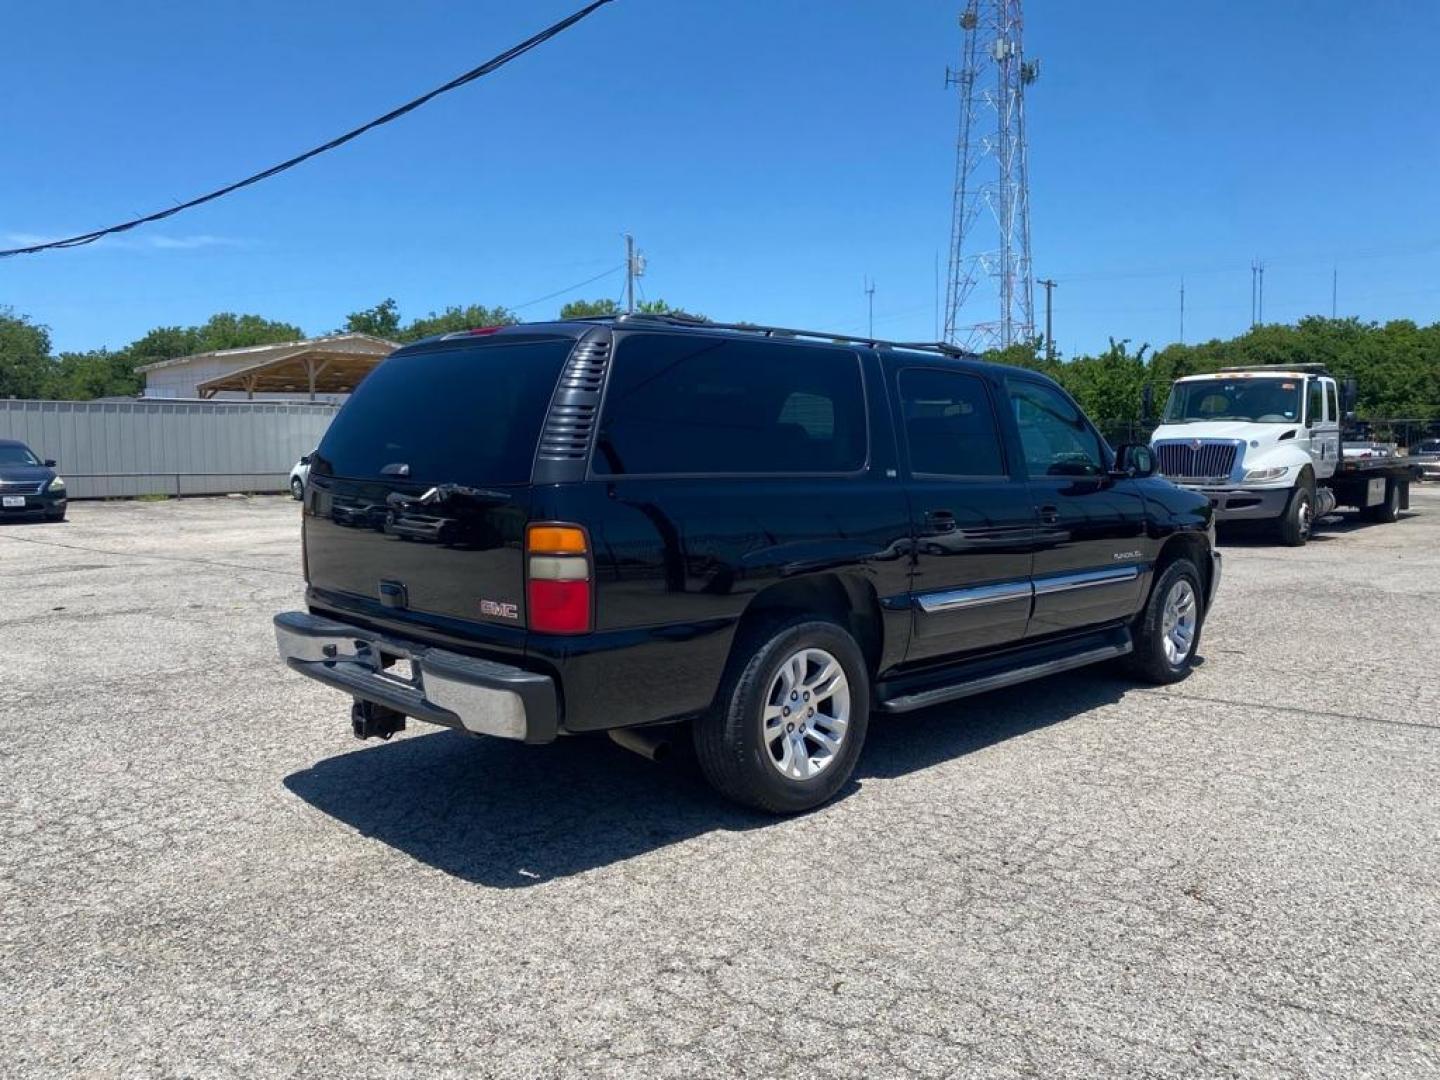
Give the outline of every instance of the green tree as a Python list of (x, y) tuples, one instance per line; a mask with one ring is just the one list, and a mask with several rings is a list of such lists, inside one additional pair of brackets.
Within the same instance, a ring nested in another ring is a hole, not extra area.
[(491, 326), (512, 325), (519, 321), (513, 312), (502, 306), (491, 307), (480, 304), (473, 304), (465, 307), (451, 306), (438, 313), (432, 311), (427, 316), (415, 319), (391, 338), (407, 342), (434, 335)]
[(44, 397), (62, 400), (90, 400), (103, 397), (136, 396), (143, 387), (143, 377), (135, 373), (133, 360), (127, 352), (102, 349), (83, 353), (71, 352), (61, 353), (53, 363)]
[(343, 328), (344, 332), (362, 333), (390, 340), (396, 340), (400, 330), (400, 317), (397, 302), (392, 298), (386, 298), (372, 308), (349, 313)]
[(42, 394), (48, 382), (51, 367), (50, 354), (51, 341), (48, 328), (34, 323), (28, 317), (16, 314), (9, 307), (0, 307), (0, 398), (34, 398)]
[(620, 313), (620, 306), (613, 299), (601, 299), (597, 300), (576, 300), (568, 302), (560, 309), (559, 318), (564, 319), (576, 319), (600, 316), (612, 316)]

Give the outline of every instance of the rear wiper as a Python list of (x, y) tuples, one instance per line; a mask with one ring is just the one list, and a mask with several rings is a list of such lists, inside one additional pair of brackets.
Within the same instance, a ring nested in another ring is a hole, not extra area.
[(457, 484), (446, 483), (433, 486), (419, 496), (411, 497), (398, 492), (390, 492), (386, 500), (389, 505), (401, 509), (423, 506), (436, 506), (453, 499), (484, 505), (502, 504), (510, 501), (512, 497), (509, 493), (492, 489), (475, 488)]

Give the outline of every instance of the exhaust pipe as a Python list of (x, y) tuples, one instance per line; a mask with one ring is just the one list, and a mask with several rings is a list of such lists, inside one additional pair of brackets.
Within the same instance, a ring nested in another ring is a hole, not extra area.
[(611, 740), (619, 746), (638, 754), (652, 761), (659, 762), (666, 760), (671, 753), (671, 741), (668, 730), (662, 729), (663, 734), (651, 734), (652, 729), (623, 728), (609, 730), (608, 734)]

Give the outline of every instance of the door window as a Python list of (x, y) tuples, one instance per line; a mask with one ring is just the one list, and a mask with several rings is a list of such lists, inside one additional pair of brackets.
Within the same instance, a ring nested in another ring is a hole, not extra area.
[(849, 473), (863, 468), (868, 453), (865, 402), (858, 354), (848, 349), (723, 338), (711, 335), (642, 333), (624, 337), (617, 348), (604, 404), (592, 469), (603, 475)]
[(998, 477), (1007, 475), (994, 411), (983, 379), (963, 372), (926, 368), (908, 368), (899, 373), (898, 382), (912, 474), (958, 477)]
[(1024, 453), (1028, 474), (1032, 477), (1055, 476), (1095, 476), (1105, 472), (1105, 457), (1098, 437), (1075, 405), (1056, 389), (1030, 380), (1007, 380)]
[(1328, 419), (1332, 421), (1336, 421), (1340, 420), (1340, 413), (1338, 407), (1336, 384), (1332, 382), (1325, 383), (1326, 389), (1326, 397), (1328, 413)]
[(1324, 419), (1323, 393), (1323, 387), (1319, 379), (1313, 379), (1308, 382), (1307, 425), (1313, 425)]

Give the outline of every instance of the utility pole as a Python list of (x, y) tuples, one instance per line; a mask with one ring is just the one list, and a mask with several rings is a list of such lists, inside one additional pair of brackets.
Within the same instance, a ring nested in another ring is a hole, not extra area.
[(1047, 360), (1053, 362), (1055, 358), (1052, 318), (1052, 292), (1057, 283), (1052, 279), (1037, 279), (1036, 283), (1044, 287), (1045, 291), (1045, 347)]
[(873, 298), (875, 291), (875, 283), (866, 277), (865, 282), (864, 290), (867, 296), (868, 304), (868, 336), (870, 340), (874, 341), (873, 324)]
[(1337, 318), (1338, 273), (1338, 267), (1332, 267), (1332, 312), (1331, 316), (1332, 320)]
[(1179, 342), (1183, 345), (1185, 340), (1184, 335), (1185, 293), (1185, 285), (1183, 275), (1180, 282), (1179, 299)]
[(1258, 322), (1262, 325), (1264, 321), (1263, 310), (1264, 274), (1265, 269), (1262, 259), (1258, 263), (1259, 279), (1258, 302)]
[(635, 309), (634, 304), (634, 283), (636, 278), (643, 276), (645, 268), (645, 258), (643, 254), (635, 250), (633, 235), (627, 233), (625, 235), (626, 247), (626, 314), (633, 314)]

